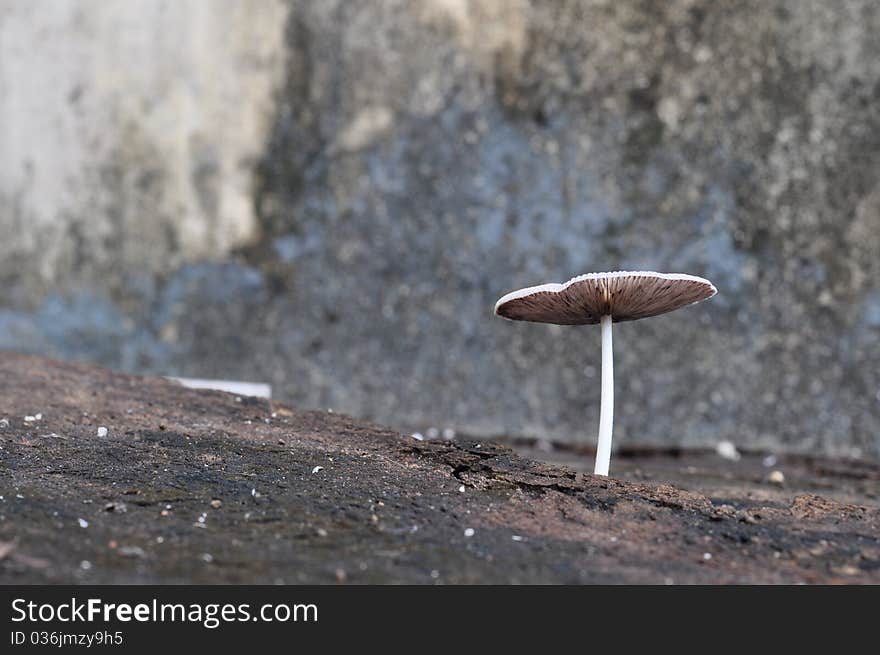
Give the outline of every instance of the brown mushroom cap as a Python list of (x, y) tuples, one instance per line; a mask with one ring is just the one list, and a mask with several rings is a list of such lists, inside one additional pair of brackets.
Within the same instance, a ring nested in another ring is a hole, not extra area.
[(495, 314), (508, 319), (567, 325), (598, 324), (602, 316), (611, 315), (614, 322), (628, 321), (662, 314), (712, 297), (717, 291), (713, 284), (704, 278), (683, 274), (671, 274), (641, 271), (620, 271), (616, 272), (592, 273), (576, 277), (563, 284), (547, 284), (522, 289), (506, 294), (495, 304)]

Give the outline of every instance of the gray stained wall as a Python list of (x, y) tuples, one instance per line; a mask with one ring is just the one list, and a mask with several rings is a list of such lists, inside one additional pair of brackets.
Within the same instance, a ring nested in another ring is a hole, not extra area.
[(89, 360), (130, 371), (257, 380), (273, 383), (277, 396), (304, 407), (328, 407), (405, 428), (448, 427), (479, 435), (517, 434), (592, 442), (599, 418), (599, 330), (511, 323), (492, 317), (493, 302), (508, 290), (597, 270), (642, 269), (690, 273), (711, 278), (720, 294), (705, 304), (616, 328), (617, 443), (711, 444), (726, 438), (739, 444), (880, 455), (880, 6), (870, 0), (751, 2), (533, 2), (514, 0), (138, 2), (60, 1), (44, 5), (0, 0), (0, 284), (0, 348)]

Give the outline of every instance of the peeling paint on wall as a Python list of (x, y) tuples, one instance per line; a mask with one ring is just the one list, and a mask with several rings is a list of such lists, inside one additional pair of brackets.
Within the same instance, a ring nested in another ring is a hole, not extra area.
[(0, 199), (5, 201), (0, 214), (0, 230), (6, 237), (5, 249), (14, 252), (20, 285), (36, 293), (75, 275), (99, 278), (127, 269), (160, 272), (195, 259), (223, 257), (254, 238), (256, 227), (252, 197), (253, 169), (265, 141), (284, 64), (283, 31), (288, 8), (284, 2), (244, 0), (161, 2), (116, 2), (65, 0), (42, 5), (12, 1), (0, 2)]

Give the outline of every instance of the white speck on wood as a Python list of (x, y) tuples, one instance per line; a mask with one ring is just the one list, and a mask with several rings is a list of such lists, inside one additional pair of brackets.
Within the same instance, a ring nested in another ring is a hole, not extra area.
[(716, 453), (724, 459), (731, 461), (740, 461), (741, 456), (735, 445), (729, 441), (720, 441), (716, 446)]

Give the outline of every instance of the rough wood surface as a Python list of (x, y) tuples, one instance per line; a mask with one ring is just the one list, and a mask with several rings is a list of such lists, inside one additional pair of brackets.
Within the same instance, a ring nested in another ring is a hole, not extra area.
[(0, 583), (368, 583), (583, 583), (587, 582), (706, 583), (880, 582), (880, 466), (872, 463), (796, 458), (785, 459), (787, 486), (770, 486), (758, 457), (747, 457), (733, 465), (710, 453), (636, 453), (615, 460), (621, 479), (602, 479), (575, 470), (584, 457), (566, 455), (574, 467), (532, 461), (503, 446), (471, 441), (422, 442), (381, 427), (330, 413), (297, 411), (283, 405), (216, 392), (188, 390), (164, 380), (117, 374), (103, 369), (0, 352)]

